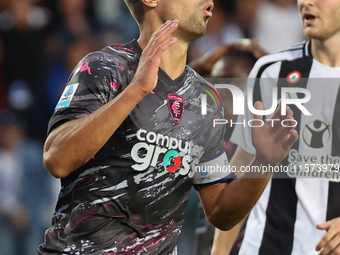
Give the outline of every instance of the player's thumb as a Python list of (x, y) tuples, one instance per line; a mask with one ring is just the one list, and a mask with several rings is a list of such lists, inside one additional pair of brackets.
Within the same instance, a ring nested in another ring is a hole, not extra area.
[(330, 228), (332, 224), (332, 219), (331, 221), (327, 221), (321, 224), (319, 224), (315, 227), (317, 227), (317, 229), (322, 230), (326, 230)]
[[(262, 102), (260, 101), (256, 101), (258, 102), (255, 102), (254, 106), (255, 110), (264, 110), (264, 106)], [(263, 120), (263, 115), (260, 115), (254, 114), (254, 119), (261, 121)]]

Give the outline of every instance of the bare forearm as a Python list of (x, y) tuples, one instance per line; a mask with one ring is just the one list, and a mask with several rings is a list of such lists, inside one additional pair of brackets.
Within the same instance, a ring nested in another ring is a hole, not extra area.
[[(248, 174), (244, 174), (241, 178), (237, 179), (229, 184), (226, 188), (222, 190), (215, 202), (214, 220), (218, 226), (222, 223), (226, 223), (223, 230), (228, 230), (232, 228), (239, 222), (245, 218), (249, 213), (260, 197), (268, 182), (272, 174), (267, 174), (262, 177), (264, 178), (249, 178), (253, 177)], [(251, 166), (260, 166), (262, 162), (256, 158), (255, 158)]]
[[(257, 173), (247, 173), (228, 184), (221, 183), (212, 185), (199, 191), (199, 195), (206, 214), (210, 222), (218, 228), (222, 230), (230, 230), (247, 215), (260, 197), (268, 182), (273, 173), (269, 172), (262, 173), (262, 166), (278, 166), (287, 155), (291, 147), (298, 140), (298, 134), (293, 125), (288, 128), (278, 124), (271, 127), (268, 122), (260, 128), (252, 128), (252, 140), (253, 144), (256, 149), (256, 156), (250, 166), (260, 171)], [(239, 146), (234, 155), (231, 165), (239, 169), (243, 166), (247, 166), (247, 160), (252, 155), (247, 153)], [(279, 119), (287, 118), (291, 120), (289, 122), (293, 123), (293, 113), (290, 108), (286, 107), (287, 115), (281, 117), (281, 104), (272, 119), (281, 118)], [(255, 109), (264, 109), (262, 102), (255, 102)], [(262, 117), (254, 114), (254, 118), (262, 121)]]
[(143, 95), (130, 86), (113, 100), (86, 117), (63, 124), (52, 132), (46, 140), (44, 151), (44, 163), (47, 170), (56, 177), (61, 178), (65, 177), (79, 167), (83, 165), (87, 162), (100, 150), (113, 134), (134, 108), (142, 99)]
[[(201, 200), (205, 200), (205, 208), (211, 208), (207, 217), (212, 224), (223, 231), (229, 230), (246, 217), (261, 195), (267, 184), (272, 174), (268, 173), (261, 176), (261, 178), (251, 178), (254, 177), (260, 177), (249, 174), (245, 174), (240, 178), (233, 181), (229, 184), (220, 184), (218, 188), (212, 188), (213, 195), (211, 192), (200, 194)], [(250, 166), (260, 166), (265, 164), (264, 160), (255, 157), (254, 161), (252, 162)], [(214, 199), (203, 198), (208, 195)]]
[(214, 239), (212, 248), (211, 253), (211, 255), (225, 255), (229, 254), (240, 231), (244, 222), (245, 221), (242, 221), (239, 223), (229, 231), (222, 231), (218, 229), (215, 229)]

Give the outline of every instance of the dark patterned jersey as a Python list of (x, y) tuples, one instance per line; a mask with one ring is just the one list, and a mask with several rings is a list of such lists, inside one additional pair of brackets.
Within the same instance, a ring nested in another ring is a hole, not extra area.
[[(176, 254), (176, 244), (181, 232), (184, 211), (191, 187), (195, 183), (199, 186), (230, 180), (234, 175), (228, 171), (215, 177), (203, 171), (196, 171), (200, 165), (229, 165), (224, 152), (224, 126), (213, 127), (213, 120), (224, 116), (219, 97), (209, 83), (187, 66), (184, 73), (174, 81), (160, 68), (158, 83), (155, 89), (140, 102), (95, 156), (87, 163), (62, 180), (62, 186), (53, 219), (53, 226), (46, 231), (45, 242), (39, 248), (39, 254), (89, 254), (93, 255), (106, 254)], [(49, 132), (59, 125), (68, 121), (85, 117), (112, 100), (130, 84), (136, 71), (142, 50), (136, 41), (123, 45), (107, 47), (101, 51), (89, 54), (81, 61), (72, 74), (49, 123)], [(201, 99), (205, 98), (206, 114), (202, 114)]]

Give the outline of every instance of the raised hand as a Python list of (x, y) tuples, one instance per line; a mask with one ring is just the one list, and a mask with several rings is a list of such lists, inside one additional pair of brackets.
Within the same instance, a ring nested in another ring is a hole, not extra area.
[[(273, 117), (261, 127), (252, 127), (252, 136), (253, 144), (256, 149), (256, 156), (262, 158), (267, 162), (273, 165), (278, 165), (287, 155), (292, 145), (296, 142), (298, 138), (298, 134), (294, 127), (295, 123), (292, 110), (287, 106), (287, 115), (281, 116), (281, 103)], [(255, 103), (255, 108), (258, 110), (263, 110), (264, 108), (263, 103), (259, 101)], [(263, 116), (258, 115), (254, 115), (254, 119), (258, 121), (252, 125), (257, 125), (263, 120)], [(282, 120), (287, 120), (284, 124), (286, 125), (284, 126), (281, 124)], [(290, 127), (286, 127), (285, 126), (292, 126)]]
[(316, 247), (316, 251), (320, 251), (321, 249), (320, 255), (329, 255), (327, 254), (335, 255), (339, 255), (340, 253), (340, 217), (327, 221), (322, 224), (317, 225), (318, 230), (325, 230), (327, 231), (320, 241), (317, 245)]
[(171, 34), (178, 28), (179, 20), (175, 19), (176, 20), (165, 22), (159, 29), (155, 31), (144, 50), (143, 51), (135, 76), (130, 85), (133, 86), (138, 86), (141, 92), (142, 96), (144, 96), (151, 92), (157, 85), (158, 76), (158, 72), (161, 60), (162, 54), (171, 46), (176, 43), (177, 39), (175, 37), (170, 39)]

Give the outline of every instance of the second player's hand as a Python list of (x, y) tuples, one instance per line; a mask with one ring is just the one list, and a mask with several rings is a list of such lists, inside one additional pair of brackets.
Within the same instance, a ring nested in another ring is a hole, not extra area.
[(339, 217), (326, 222), (322, 224), (317, 225), (318, 230), (327, 230), (327, 232), (322, 238), (318, 244), (316, 248), (316, 252), (321, 250), (320, 255), (340, 255), (340, 217)]
[[(272, 165), (278, 165), (287, 155), (292, 145), (296, 142), (298, 138), (298, 134), (294, 127), (284, 127), (286, 126), (294, 126), (295, 122), (294, 123), (293, 113), (290, 108), (287, 107), (287, 115), (283, 116), (281, 114), (281, 103), (271, 120), (267, 122), (261, 127), (253, 127), (252, 130), (253, 143), (256, 150), (256, 156), (264, 159), (264, 162), (267, 162)], [(255, 102), (255, 108), (259, 110), (263, 110), (264, 108), (262, 102)], [(254, 115), (254, 119), (258, 120), (259, 122), (263, 120), (263, 116)], [(280, 123), (284, 120), (287, 120), (284, 126)], [(258, 125), (255, 122), (254, 125)]]
[(135, 76), (130, 85), (135, 86), (139, 91), (141, 96), (143, 97), (150, 93), (157, 85), (159, 66), (160, 66), (162, 54), (171, 46), (176, 43), (177, 39), (176, 37), (170, 38), (171, 34), (178, 28), (179, 20), (175, 19), (175, 20), (166, 22), (157, 30), (153, 34), (151, 38), (146, 46), (143, 51)]

